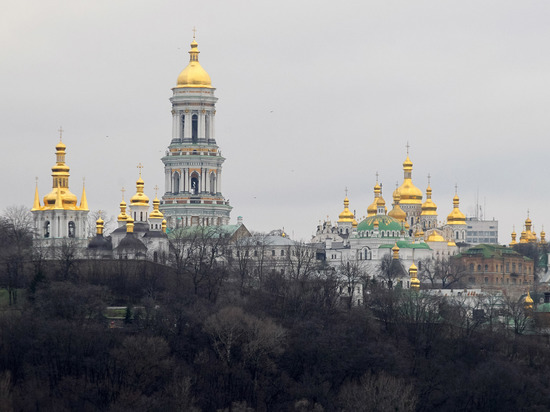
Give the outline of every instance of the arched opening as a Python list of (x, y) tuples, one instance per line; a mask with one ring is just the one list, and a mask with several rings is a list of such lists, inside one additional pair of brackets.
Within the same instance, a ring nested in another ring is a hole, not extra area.
[(44, 225), (44, 238), (49, 238), (50, 236), (50, 221), (46, 221)]
[(198, 138), (198, 117), (195, 113), (192, 117), (192, 142), (195, 143), (197, 142)]
[(180, 137), (183, 138), (185, 137), (185, 115), (182, 115), (181, 118), (181, 128)]
[(200, 190), (199, 183), (199, 176), (195, 171), (191, 176), (191, 194), (198, 194)]
[(178, 172), (175, 172), (173, 175), (172, 193), (174, 194), (178, 194), (179, 193), (180, 181), (180, 176)]
[(213, 194), (217, 193), (216, 180), (216, 176), (214, 172), (213, 171), (210, 175), (210, 190), (211, 194)]
[(75, 236), (75, 223), (72, 221), (71, 220), (68, 224), (68, 237), (70, 238), (74, 238)]
[(210, 117), (211, 116), (207, 115), (205, 117), (205, 135), (206, 139), (210, 139)]

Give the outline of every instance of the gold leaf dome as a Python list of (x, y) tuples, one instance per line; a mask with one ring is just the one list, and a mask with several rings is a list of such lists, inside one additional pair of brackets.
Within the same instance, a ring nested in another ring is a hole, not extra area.
[(377, 202), (381, 192), (381, 188), (377, 181), (374, 187), (374, 200), (372, 204), (367, 208), (367, 215), (368, 217), (373, 216), (377, 214)]
[(394, 206), (392, 210), (388, 213), (389, 216), (401, 222), (407, 221), (406, 220), (406, 212), (401, 208), (399, 204), (400, 200), (400, 195), (397, 189), (396, 189), (393, 194)]
[(426, 190), (426, 200), (422, 205), (422, 210), (421, 214), (422, 216), (426, 216), (430, 215), (433, 216), (437, 216), (437, 207), (435, 203), (433, 201), (431, 197), (432, 197), (432, 190), (430, 186), (428, 184), (428, 188)]
[(131, 206), (148, 206), (149, 204), (149, 199), (144, 193), (144, 182), (142, 178), (141, 177), (141, 172), (140, 175), (137, 181), (136, 182), (136, 193), (130, 200), (130, 201)]
[(416, 187), (412, 182), (412, 168), (413, 164), (408, 155), (403, 164), (404, 175), (404, 179), (403, 184), (399, 187), (399, 191), (401, 198), (400, 204), (415, 204), (422, 205), (422, 194), (421, 190)]
[(177, 88), (190, 87), (212, 88), (210, 75), (202, 68), (199, 62), (198, 55), (199, 55), (198, 44), (193, 37), (191, 44), (191, 50), (189, 51), (190, 57), (189, 64), (182, 70), (177, 79)]
[(353, 213), (349, 210), (349, 199), (346, 197), (344, 200), (344, 209), (341, 214), (340, 212), (338, 223), (353, 222), (354, 218), (354, 217)]
[(460, 211), (459, 206), (459, 198), (457, 194), (456, 193), (453, 199), (453, 209), (447, 218), (447, 224), (452, 225), (464, 225), (467, 223), (465, 222), (466, 218), (465, 215)]

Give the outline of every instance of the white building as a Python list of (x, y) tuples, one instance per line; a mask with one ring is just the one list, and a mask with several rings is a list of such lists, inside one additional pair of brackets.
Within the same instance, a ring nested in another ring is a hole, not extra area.
[(215, 88), (212, 87), (210, 76), (200, 65), (198, 57), (198, 45), (194, 38), (191, 44), (189, 64), (179, 75), (170, 100), (172, 104), (172, 137), (171, 142), (162, 160), (165, 167), (165, 189), (160, 208), (166, 217), (170, 228), (200, 225), (228, 225), (232, 208), (222, 194), (222, 167), (224, 160), (215, 139), (215, 119), (217, 98), (214, 94)]
[(77, 196), (69, 191), (69, 167), (65, 164), (66, 147), (61, 140), (56, 146), (56, 162), (52, 169), (52, 191), (46, 195), (41, 204), (37, 185), (35, 191), (34, 203), (31, 210), (34, 222), (34, 237), (33, 242), (36, 248), (46, 248), (60, 246), (70, 241), (70, 247), (85, 248), (88, 240), (87, 227), (87, 218), (89, 211), (84, 187), (83, 187), (81, 200), (79, 205)]

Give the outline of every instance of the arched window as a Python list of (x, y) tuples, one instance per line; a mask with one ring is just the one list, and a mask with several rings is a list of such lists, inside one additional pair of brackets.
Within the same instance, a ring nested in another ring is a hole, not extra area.
[(195, 143), (197, 142), (198, 138), (198, 117), (195, 113), (192, 117), (192, 142)]
[(181, 118), (181, 130), (180, 137), (183, 138), (185, 137), (185, 115), (182, 115)]
[(205, 137), (206, 139), (210, 139), (210, 117), (211, 116), (207, 115), (205, 117)]
[(217, 193), (216, 182), (216, 176), (214, 172), (213, 171), (210, 175), (210, 190), (211, 194), (213, 194)]
[(140, 221), (143, 221), (143, 213), (141, 210), (140, 215)]
[(191, 194), (198, 194), (200, 190), (199, 185), (199, 175), (195, 172), (194, 172), (191, 177)]
[(179, 193), (180, 181), (180, 176), (178, 172), (175, 172), (173, 175), (172, 193), (174, 194), (178, 194)]
[(50, 222), (48, 221), (46, 221), (44, 225), (44, 238), (49, 238), (50, 236)]
[(75, 237), (75, 223), (72, 221), (71, 220), (68, 224), (68, 237), (73, 238)]

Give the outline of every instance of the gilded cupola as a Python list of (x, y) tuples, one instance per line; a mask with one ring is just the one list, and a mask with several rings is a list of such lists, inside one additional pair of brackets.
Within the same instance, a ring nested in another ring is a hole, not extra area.
[[(120, 203), (120, 213), (118, 216), (118, 222), (125, 222), (128, 220), (129, 216), (126, 212), (127, 204), (124, 199), (124, 197), (122, 197), (122, 199)], [(122, 187), (121, 192), (124, 193), (125, 191), (124, 187), (123, 189)]]
[(380, 196), (381, 192), (381, 187), (378, 182), (378, 178), (374, 187), (374, 200), (372, 204), (367, 208), (367, 217), (374, 216), (377, 214), (378, 200)]
[(158, 218), (163, 220), (164, 216), (160, 211), (159, 209), (160, 201), (156, 195), (155, 198), (153, 201), (153, 211), (149, 214), (149, 218), (152, 219)]
[(77, 197), (69, 191), (69, 167), (65, 164), (66, 146), (61, 140), (56, 146), (56, 162), (52, 169), (52, 191), (43, 198), (44, 205), (42, 208), (37, 198), (38, 192), (36, 188), (35, 193), (35, 200), (33, 206), (33, 210), (57, 209), (74, 210), (88, 210), (87, 203), (85, 199), (85, 191), (83, 191), (83, 202), (80, 207), (77, 204)]
[(420, 287), (420, 282), (417, 276), (417, 272), (418, 272), (417, 266), (413, 262), (409, 269), (410, 279), (410, 285), (411, 289), (418, 290)]
[(344, 210), (340, 213), (338, 223), (352, 223), (354, 219), (354, 215), (353, 214), (349, 209), (349, 200), (346, 195), (344, 202)]
[(404, 178), (403, 184), (399, 188), (399, 192), (401, 197), (400, 204), (408, 204), (415, 205), (415, 204), (422, 205), (422, 194), (421, 190), (414, 185), (412, 181), (412, 174), (413, 164), (407, 153), (407, 157), (403, 164)]
[(513, 231), (511, 234), (512, 241), (510, 242), (509, 246), (512, 247), (517, 244), (517, 243), (516, 239), (517, 235), (515, 231), (515, 227), (514, 226)]
[(189, 52), (190, 58), (189, 63), (178, 76), (177, 81), (177, 88), (191, 87), (204, 88), (212, 88), (210, 75), (202, 68), (199, 62), (199, 56), (198, 44), (193, 35), (193, 40), (190, 45), (191, 49)]
[(422, 210), (421, 215), (424, 216), (437, 216), (437, 207), (435, 203), (433, 202), (432, 197), (432, 189), (429, 183), (428, 186), (426, 190), (426, 200), (422, 205)]
[(138, 167), (140, 170), (138, 179), (136, 182), (136, 192), (130, 200), (130, 206), (149, 206), (149, 199), (144, 193), (144, 182), (141, 176), (141, 170), (142, 166), (140, 164)]
[(458, 194), (455, 193), (455, 195), (453, 199), (453, 209), (447, 218), (447, 224), (452, 225), (465, 225), (466, 223), (466, 218), (464, 214), (460, 211), (459, 206), (459, 198)]
[(393, 209), (387, 214), (391, 217), (401, 222), (405, 222), (406, 220), (406, 212), (401, 208), (399, 204), (400, 202), (400, 195), (398, 190), (396, 189), (393, 193)]

